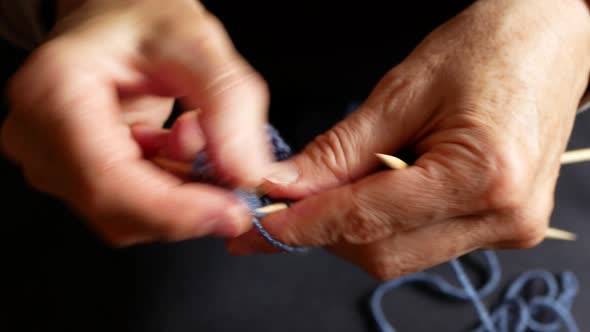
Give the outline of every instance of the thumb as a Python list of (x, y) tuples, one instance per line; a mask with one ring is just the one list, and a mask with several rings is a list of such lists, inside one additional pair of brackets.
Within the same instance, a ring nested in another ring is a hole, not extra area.
[(259, 74), (242, 58), (234, 48), (229, 37), (218, 20), (209, 14), (204, 14), (191, 19), (184, 20), (162, 35), (157, 35), (147, 47), (150, 64), (157, 68), (156, 77), (182, 97), (186, 108), (191, 109), (200, 108), (199, 123), (206, 141), (206, 149), (220, 176), (232, 184), (239, 186), (254, 186), (258, 185), (271, 161), (270, 147), (265, 127), (267, 120), (268, 96), (266, 84)]
[(415, 139), (414, 134), (427, 120), (429, 112), (418, 112), (418, 110), (434, 109), (436, 100), (429, 98), (423, 98), (420, 92), (424, 90), (401, 84), (395, 84), (395, 73), (393, 71), (383, 79), (363, 105), (329, 130), (316, 138), (300, 153), (288, 160), (274, 165), (265, 180), (265, 189), (274, 196), (292, 199), (300, 199), (306, 196), (352, 182), (375, 170), (380, 164), (374, 153), (385, 153), (392, 154)]

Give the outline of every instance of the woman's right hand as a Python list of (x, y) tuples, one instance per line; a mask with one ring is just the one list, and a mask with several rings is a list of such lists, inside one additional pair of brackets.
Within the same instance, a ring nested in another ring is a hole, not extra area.
[[(271, 161), (265, 129), (268, 95), (264, 80), (237, 52), (220, 22), (195, 0), (168, 0), (164, 6), (159, 0), (106, 0), (70, 1), (62, 0), (60, 17), (48, 41), (35, 51), (13, 78), (8, 91), (11, 110), (2, 128), (2, 151), (20, 165), (29, 183), (38, 190), (60, 197), (81, 213), (107, 242), (119, 246), (158, 240), (178, 240), (209, 235), (234, 237), (250, 229), (248, 209), (227, 191), (204, 184), (185, 183), (158, 168), (143, 157), (166, 150), (170, 157), (189, 159), (206, 146), (219, 174), (236, 186), (254, 187), (260, 182)], [(162, 129), (176, 97), (182, 97), (185, 105), (191, 112), (181, 117), (171, 131)]]

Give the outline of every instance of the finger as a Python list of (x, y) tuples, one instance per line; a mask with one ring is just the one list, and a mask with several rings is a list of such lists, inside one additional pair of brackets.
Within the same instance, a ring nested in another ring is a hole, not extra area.
[(169, 130), (142, 124), (139, 124), (131, 126), (131, 133), (134, 139), (141, 149), (145, 158), (149, 159), (159, 154), (166, 146), (169, 140), (170, 132)]
[[(467, 151), (462, 154), (458, 151), (453, 152), (457, 158), (454, 164), (450, 165), (444, 161), (449, 152), (447, 148), (441, 147), (422, 156), (415, 165), (403, 170), (390, 170), (377, 173), (351, 184), (328, 190), (301, 200), (288, 209), (271, 215), (263, 220), (263, 224), (274, 237), (291, 245), (308, 246), (326, 246), (341, 242), (356, 244), (369, 243), (388, 237), (398, 232), (405, 231), (457, 217), (482, 213), (502, 213), (505, 206), (508, 212), (513, 206), (513, 196), (524, 189), (508, 184), (512, 180), (494, 176), (496, 164), (489, 169), (481, 167), (478, 163), (490, 165), (487, 160), (478, 160)], [(244, 244), (246, 253), (267, 249)]]
[(170, 115), (172, 111), (174, 100), (170, 98), (159, 97), (142, 95), (133, 97), (121, 98), (121, 115), (126, 123), (131, 124), (136, 124), (140, 123), (146, 125), (161, 128)]
[[(226, 250), (230, 255), (239, 256), (243, 256), (257, 254), (269, 254), (282, 252), (282, 250), (269, 243), (260, 233), (257, 229), (252, 228), (247, 232), (240, 236), (235, 238), (226, 239), (225, 246)], [(266, 224), (263, 218), (263, 224)], [(268, 227), (262, 226), (266, 229)], [(273, 238), (275, 237), (270, 233)]]
[[(12, 86), (18, 92), (29, 91), (27, 83), (32, 76), (39, 84), (34, 85), (37, 89), (28, 94), (16, 93), (21, 98), (14, 104), (19, 105), (17, 127), (5, 136), (15, 136), (27, 147), (22, 155), (17, 156), (26, 166), (27, 172), (38, 174), (51, 181), (44, 183), (44, 190), (65, 200), (81, 212), (107, 241), (117, 245), (127, 245), (148, 239), (175, 240), (207, 235), (234, 236), (243, 232), (250, 227), (249, 212), (242, 202), (234, 198), (227, 191), (201, 184), (184, 184), (178, 179), (143, 159), (140, 147), (133, 138), (128, 124), (122, 119), (118, 93), (112, 78), (97, 65), (92, 68), (92, 75), (81, 74), (79, 69), (89, 67), (81, 64), (88, 58), (81, 55), (65, 60), (51, 55), (49, 64), (34, 66)], [(39, 70), (45, 74), (37, 78)]]
[(153, 75), (180, 92), (188, 109), (201, 108), (200, 120), (201, 126), (207, 141), (207, 151), (221, 174), (226, 178), (237, 185), (253, 186), (258, 185), (271, 160), (269, 143), (265, 128), (267, 120), (268, 94), (266, 85), (260, 76), (235, 50), (227, 34), (218, 20), (209, 14), (194, 20), (186, 19), (186, 23), (178, 24), (162, 35), (156, 36), (146, 47), (150, 62), (158, 71)]
[(205, 145), (205, 138), (199, 124), (198, 113), (197, 111), (189, 111), (181, 115), (174, 123), (171, 129), (170, 135), (166, 149), (163, 153), (166, 156), (174, 160), (192, 162), (199, 151), (203, 149)]
[(424, 96), (425, 84), (419, 81), (411, 82), (406, 81), (401, 70), (394, 69), (381, 81), (367, 101), (356, 111), (325, 133), (319, 136), (300, 153), (289, 160), (272, 167), (271, 173), (264, 179), (276, 186), (268, 185), (274, 196), (299, 199), (308, 195), (343, 184), (350, 183), (374, 170), (379, 164), (373, 154), (378, 153), (391, 153), (410, 143), (414, 135), (430, 115), (430, 111), (435, 109), (438, 102), (437, 96)]
[(79, 138), (71, 147), (75, 162), (81, 166), (78, 183), (78, 192), (68, 198), (89, 218), (100, 234), (111, 243), (118, 245), (129, 245), (146, 239), (155, 240), (169, 240), (173, 241), (208, 235), (231, 237), (243, 233), (250, 227), (249, 212), (242, 202), (230, 195), (227, 191), (201, 184), (185, 183), (142, 158), (141, 154), (135, 152), (135, 142), (117, 127), (125, 127), (111, 113), (102, 113), (93, 120), (103, 120), (91, 126), (87, 123), (76, 126), (76, 130), (87, 127), (86, 136), (70, 134)]
[[(396, 254), (401, 257), (412, 255), (419, 261), (414, 264), (416, 271), (426, 268), (471, 250), (491, 244), (500, 234), (491, 226), (492, 222), (490, 217), (483, 215), (458, 218), (408, 230), (401, 230), (390, 236), (368, 244), (358, 244), (342, 242), (327, 246), (329, 250), (341, 257), (363, 267), (370, 268), (383, 264), (383, 259), (393, 259), (391, 255)], [(229, 239), (226, 244), (227, 251), (233, 255), (249, 255), (257, 253), (276, 253), (281, 251), (264, 240), (253, 228), (247, 233), (237, 238)], [(264, 226), (268, 229), (269, 221), (265, 220)]]
[[(487, 213), (477, 214), (450, 219), (445, 221), (406, 231), (400, 232), (382, 240), (368, 244), (358, 245), (346, 243), (339, 243), (328, 248), (337, 255), (361, 267), (375, 278), (383, 280), (395, 278), (432, 267), (477, 249), (517, 249), (529, 248), (540, 243), (547, 228), (549, 217), (549, 212), (542, 212), (542, 216), (534, 215), (539, 212), (528, 211), (527, 213), (520, 213), (513, 217), (519, 220), (530, 220), (524, 224), (515, 222), (506, 224), (506, 216)], [(551, 204), (552, 198), (545, 194), (543, 198), (537, 197), (536, 204)], [(530, 219), (534, 225), (531, 229)], [(507, 242), (501, 239), (512, 239)]]
[(359, 266), (376, 279), (387, 280), (423, 270), (450, 260), (482, 247), (497, 235), (494, 232), (494, 220), (474, 216), (470, 217), (451, 220), (408, 231), (398, 233), (392, 236), (370, 244), (361, 245), (345, 244), (339, 244), (329, 248), (333, 253)]
[[(143, 159), (140, 148), (131, 135), (128, 125), (120, 119), (119, 105), (115, 94), (100, 80), (90, 82), (83, 86), (72, 80), (73, 88), (64, 87), (63, 94), (67, 94), (67, 98), (57, 98), (50, 103), (53, 108), (59, 110), (63, 99), (79, 101), (81, 103), (66, 105), (73, 111), (61, 121), (60, 133), (54, 133), (57, 139), (52, 145), (61, 146), (61, 151), (54, 148), (53, 152), (60, 152), (54, 157), (60, 160), (65, 168), (56, 174), (65, 174), (72, 191), (64, 193), (64, 198), (84, 214), (99, 233), (109, 242), (116, 245), (127, 245), (147, 240), (178, 240), (209, 235), (231, 237), (242, 233), (250, 227), (249, 212), (242, 202), (224, 190), (203, 184), (185, 183)], [(86, 91), (94, 91), (90, 95)]]
[(236, 256), (247, 256), (257, 254), (272, 254), (284, 252), (284, 251), (272, 245), (265, 239), (261, 236), (257, 230), (252, 229), (237, 238), (230, 238), (225, 241), (225, 248), (229, 255)]
[[(137, 145), (126, 129), (127, 125), (123, 123), (114, 111), (90, 112), (95, 109), (113, 110), (117, 108), (116, 100), (103, 89), (96, 89), (95, 93), (85, 101), (83, 112), (73, 114), (68, 120), (68, 129), (66, 137), (77, 137), (68, 142), (69, 157), (79, 170), (69, 175), (75, 178), (76, 192), (65, 197), (86, 216), (98, 232), (109, 242), (116, 245), (127, 245), (148, 240), (168, 240), (173, 241), (208, 235), (213, 235), (229, 237), (242, 233), (250, 227), (249, 213), (245, 206), (226, 191), (214, 187), (201, 184), (185, 183), (142, 158)], [(172, 134), (167, 134), (166, 147)], [(84, 115), (92, 113), (94, 117), (90, 118)]]
[(174, 241), (209, 235), (228, 237), (236, 236), (246, 231), (250, 226), (249, 213), (242, 203), (227, 192), (211, 186), (191, 183), (182, 183), (145, 161), (128, 162), (114, 164), (107, 173), (89, 185), (93, 187), (92, 193), (81, 195), (81, 201), (76, 202), (83, 212), (88, 215), (98, 231), (110, 242), (117, 245), (128, 245), (144, 239)]
[[(356, 244), (372, 242), (389, 236), (406, 228), (415, 227), (428, 221), (440, 220), (448, 216), (444, 211), (450, 208), (444, 201), (444, 197), (436, 197), (434, 192), (439, 185), (420, 167), (411, 167), (401, 171), (384, 171), (368, 177), (354, 184), (341, 186), (304, 199), (291, 206), (289, 209), (270, 215), (263, 220), (264, 227), (279, 240), (302, 246), (328, 246), (342, 241)], [(257, 241), (252, 241), (253, 234), (248, 234), (238, 239), (246, 247), (242, 250), (248, 253), (268, 250), (264, 247), (256, 247)], [(437, 211), (438, 215), (434, 215), (432, 211)]]

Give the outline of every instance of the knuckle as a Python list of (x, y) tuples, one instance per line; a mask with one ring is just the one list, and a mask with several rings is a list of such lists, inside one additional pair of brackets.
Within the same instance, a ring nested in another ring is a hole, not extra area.
[(529, 185), (529, 176), (526, 163), (523, 157), (511, 155), (511, 151), (505, 151), (492, 154), (496, 157), (487, 158), (484, 165), (478, 170), (483, 184), (481, 188), (482, 199), (484, 203), (484, 209), (488, 210), (503, 211), (510, 211), (517, 210), (523, 207), (527, 200)]
[(270, 90), (267, 81), (256, 71), (252, 70), (250, 75), (251, 85), (253, 92), (255, 97), (262, 101), (265, 105), (270, 99)]
[(201, 22), (203, 30), (207, 30), (214, 36), (225, 36), (225, 32), (226, 30), (222, 22), (216, 16), (209, 12), (205, 11), (202, 16), (202, 22)]
[(544, 214), (531, 215), (527, 216), (523, 215), (511, 218), (509, 230), (510, 230), (509, 236), (514, 248), (524, 249), (534, 247), (543, 241), (548, 227), (549, 219), (549, 213), (542, 213)]
[[(27, 61), (9, 81), (7, 87), (7, 95), (9, 104), (12, 112), (17, 112), (25, 116), (30, 116), (38, 110), (40, 105), (48, 105), (58, 100), (71, 89), (76, 87), (80, 82), (78, 70), (75, 65), (77, 55), (71, 49), (73, 48), (64, 41), (52, 40), (39, 47), (29, 58)], [(31, 121), (27, 118), (22, 118), (26, 121)]]
[(499, 229), (501, 230), (497, 237), (501, 241), (497, 241), (500, 247), (505, 247), (515, 249), (526, 249), (534, 247), (544, 240), (548, 227), (554, 203), (554, 198), (552, 194), (547, 194), (544, 199), (535, 198), (530, 200), (533, 202), (518, 210), (506, 212), (498, 217), (498, 221), (504, 226)]
[(373, 278), (382, 281), (390, 280), (401, 275), (397, 266), (391, 262), (390, 253), (386, 252), (385, 248), (377, 245), (378, 246), (372, 246), (368, 252), (366, 264), (362, 266), (365, 271)]
[[(272, 224), (274, 223), (266, 223), (265, 227), (270, 234), (277, 239), (289, 245), (305, 246), (314, 245), (312, 246), (331, 244), (335, 243), (339, 240), (337, 225), (330, 223), (318, 223), (318, 227), (314, 228), (312, 232), (308, 227), (301, 227), (299, 223), (294, 223), (285, 227), (277, 227)], [(301, 219), (304, 215), (297, 205), (294, 205), (290, 211), (290, 212), (294, 214), (294, 219)]]
[(332, 129), (316, 137), (312, 143), (306, 149), (306, 154), (311, 160), (312, 164), (325, 169), (339, 182), (350, 182), (349, 169), (349, 158), (353, 156), (350, 145), (355, 141), (350, 139), (351, 134), (345, 126), (339, 125)]
[(542, 223), (538, 222), (526, 221), (527, 222), (519, 221), (514, 227), (514, 233), (513, 237), (514, 241), (514, 249), (518, 248), (523, 249), (531, 248), (539, 244), (543, 241), (544, 237), (547, 227)]
[(399, 252), (393, 253), (390, 248), (379, 244), (376, 248), (372, 249), (372, 253), (365, 268), (366, 272), (371, 276), (376, 279), (384, 281), (403, 276), (412, 273), (416, 271), (416, 262), (420, 262), (416, 254), (408, 251), (404, 252)]
[[(287, 227), (283, 227), (285, 228), (280, 228), (274, 231), (275, 236), (283, 242), (289, 245), (298, 245), (302, 237), (298, 229)], [(320, 241), (326, 241), (322, 234), (316, 233), (308, 235), (306, 240), (310, 242), (321, 243)]]
[[(225, 48), (229, 46), (224, 27), (216, 17), (208, 12), (205, 12), (196, 19), (192, 17), (187, 20), (172, 20), (166, 17), (156, 23), (155, 34), (146, 40), (144, 46), (147, 51), (151, 51), (157, 54), (167, 54), (173, 50), (177, 51), (176, 47), (183, 47), (182, 50), (188, 52), (192, 56), (201, 54), (201, 50), (211, 48), (216, 49), (220, 47)], [(179, 45), (174, 48), (170, 48), (171, 45)], [(166, 42), (162, 43), (163, 40), (171, 43)], [(190, 21), (190, 24), (185, 23)]]
[(530, 249), (535, 247), (540, 244), (543, 240), (543, 236), (538, 236), (534, 237), (531, 237), (525, 240), (522, 240), (515, 243), (512, 247), (514, 249)]
[(201, 94), (206, 92), (210, 98), (223, 95), (228, 92), (233, 92), (238, 91), (243, 97), (267, 105), (270, 98), (270, 94), (268, 85), (264, 78), (239, 54), (232, 49), (230, 44), (224, 46), (220, 46), (218, 41), (210, 37), (194, 37), (192, 42), (187, 43), (189, 49), (187, 53), (195, 55), (195, 57), (201, 59), (200, 64), (194, 64), (192, 55), (190, 59), (180, 59), (178, 55), (172, 55), (184, 65), (192, 67), (195, 72), (200, 72), (205, 73)]
[(378, 260), (373, 262), (366, 268), (366, 272), (373, 278), (380, 281), (386, 281), (400, 276), (399, 272), (393, 267), (389, 264), (381, 260)]
[(350, 203), (349, 208), (350, 209), (346, 216), (346, 223), (347, 227), (344, 230), (342, 235), (345, 241), (354, 244), (362, 244), (374, 242), (389, 236), (394, 232), (392, 224), (388, 215), (380, 211), (374, 207), (373, 200), (361, 191), (355, 190), (353, 186), (349, 192), (350, 199), (346, 200)]
[(269, 89), (266, 82), (262, 76), (244, 60), (236, 56), (217, 68), (211, 81), (207, 83), (205, 90), (210, 97), (215, 97), (224, 95), (225, 93), (239, 91), (237, 92), (247, 97), (254, 103), (266, 105), (270, 98)]

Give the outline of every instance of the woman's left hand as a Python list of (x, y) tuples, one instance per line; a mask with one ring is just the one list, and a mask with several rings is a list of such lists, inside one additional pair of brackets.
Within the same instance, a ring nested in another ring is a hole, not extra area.
[[(291, 245), (321, 246), (358, 265), (377, 278), (388, 279), (430, 267), (479, 248), (526, 248), (538, 244), (543, 238), (553, 206), (554, 189), (560, 166), (560, 158), (569, 137), (578, 104), (586, 86), (590, 67), (590, 17), (586, 3), (581, 0), (481, 0), (433, 32), (406, 60), (388, 73), (360, 109), (314, 141), (302, 152), (283, 164), (268, 181), (275, 184), (272, 196), (300, 200), (290, 208), (266, 217), (263, 225), (278, 239)], [(276, 251), (253, 230), (227, 244), (230, 253), (241, 255)], [(415, 152), (420, 158), (408, 169), (376, 171), (379, 163), (374, 154), (379, 152), (393, 154), (403, 149)]]

